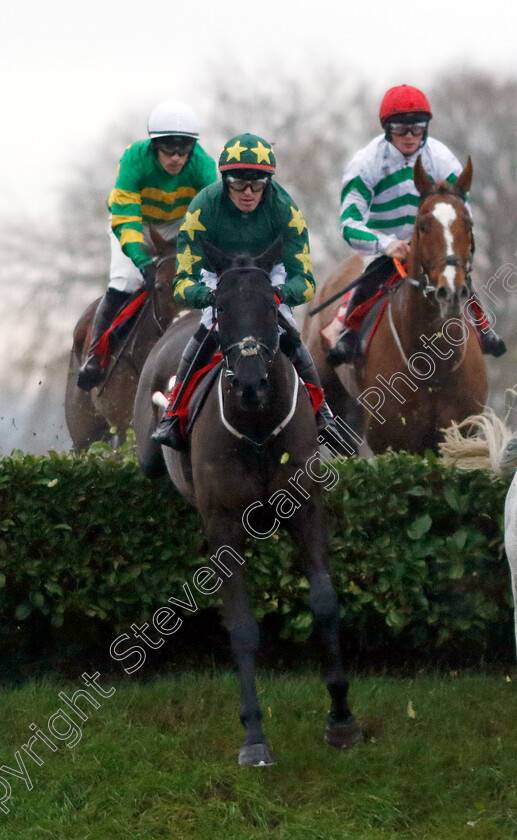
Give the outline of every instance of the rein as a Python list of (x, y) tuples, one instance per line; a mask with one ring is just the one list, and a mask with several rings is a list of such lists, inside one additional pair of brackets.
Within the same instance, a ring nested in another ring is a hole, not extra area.
[[(148, 292), (148, 296), (144, 301), (138, 314), (126, 337), (118, 349), (118, 353), (111, 355), (111, 362), (109, 368), (103, 381), (100, 385), (97, 392), (100, 396), (105, 388), (128, 347), (130, 348), (128, 354), (125, 358), (133, 368), (138, 377), (140, 372), (137, 368), (132, 357), (131, 346), (137, 335), (138, 328), (147, 310), (150, 302), (152, 304), (151, 311), (152, 318), (158, 329), (160, 336), (164, 334), (168, 324), (164, 325), (160, 319), (157, 309), (157, 297), (155, 287), (153, 283), (152, 289)], [(167, 255), (156, 260), (156, 267), (157, 269), (167, 262), (176, 258), (175, 255)]]
[[(405, 365), (409, 368), (409, 361), (406, 355), (399, 335), (393, 319), (392, 306), (392, 301), (393, 295), (401, 286), (404, 281), (420, 291), (427, 298), (436, 294), (436, 287), (429, 283), (429, 273), (423, 272), (421, 280), (409, 277), (402, 263), (396, 257), (393, 260), (401, 279), (394, 285), (388, 288), (389, 295), (387, 308), (388, 319), (392, 336), (402, 359)], [(470, 259), (466, 261), (454, 255), (442, 258), (431, 265), (430, 270), (440, 263), (453, 266), (461, 266), (465, 268), (467, 283), (469, 278), (472, 264)], [(453, 372), (459, 368), (465, 359), (466, 351), (466, 342), (463, 342), (463, 351), (459, 360), (450, 371)]]

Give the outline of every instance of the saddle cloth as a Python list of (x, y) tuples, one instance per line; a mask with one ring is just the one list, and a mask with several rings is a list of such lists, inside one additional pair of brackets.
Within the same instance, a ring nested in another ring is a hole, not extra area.
[(148, 297), (148, 291), (140, 291), (126, 304), (116, 317), (111, 325), (103, 334), (97, 343), (94, 350), (94, 355), (102, 358), (100, 363), (102, 368), (106, 367), (110, 358), (111, 345), (114, 339), (120, 340), (125, 335), (125, 328), (129, 327), (132, 320), (140, 310), (145, 301)]

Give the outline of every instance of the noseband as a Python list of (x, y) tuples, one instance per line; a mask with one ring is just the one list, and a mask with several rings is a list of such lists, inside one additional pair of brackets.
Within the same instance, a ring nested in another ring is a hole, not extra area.
[[(415, 278), (409, 277), (399, 262), (396, 262), (397, 269), (401, 275), (401, 278), (417, 289), (427, 298), (436, 295), (437, 291), (437, 287), (430, 282), (430, 273), (438, 266), (442, 265), (442, 270), (448, 266), (452, 266), (464, 269), (466, 283), (469, 285), (472, 268), (472, 263), (473, 247), (468, 261), (455, 255), (450, 255), (440, 258), (432, 263), (426, 270), (423, 266), (420, 278)], [(397, 284), (394, 288), (399, 288)]]

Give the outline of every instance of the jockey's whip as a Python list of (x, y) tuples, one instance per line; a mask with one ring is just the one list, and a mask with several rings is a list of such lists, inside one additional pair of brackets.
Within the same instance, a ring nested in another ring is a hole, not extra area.
[[(309, 317), (312, 317), (334, 302), (349, 291), (357, 287), (363, 279), (365, 275), (364, 271), (359, 277), (342, 290), (318, 306), (308, 313)], [(392, 258), (396, 268), (401, 277), (408, 276), (401, 262), (396, 258)]]
[(309, 312), (308, 314), (310, 318), (315, 315), (349, 291), (357, 287), (362, 279), (364, 274), (361, 274), (360, 277), (355, 280), (346, 287)]

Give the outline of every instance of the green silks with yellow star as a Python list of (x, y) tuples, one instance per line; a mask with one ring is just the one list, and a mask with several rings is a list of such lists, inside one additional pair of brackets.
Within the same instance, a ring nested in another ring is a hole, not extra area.
[(282, 239), (282, 262), (286, 268), (287, 280), (278, 290), (283, 303), (293, 307), (311, 300), (314, 295), (315, 285), (312, 269), (307, 226), (302, 213), (284, 189), (274, 181), (269, 184), (263, 200), (251, 213), (245, 213), (238, 209), (232, 201), (222, 182), (213, 183), (201, 191), (190, 204), (177, 239), (177, 261), (174, 296), (177, 303), (196, 308), (205, 308), (211, 290), (201, 281), (201, 268), (209, 269), (201, 244), (203, 240), (207, 240), (227, 254), (257, 256), (267, 250), (280, 235)]

